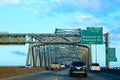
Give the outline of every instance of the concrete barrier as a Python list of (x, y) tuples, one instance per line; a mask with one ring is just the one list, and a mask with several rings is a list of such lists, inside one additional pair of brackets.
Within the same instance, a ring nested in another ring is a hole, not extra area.
[(120, 69), (101, 69), (101, 72), (110, 73), (111, 74), (120, 75)]

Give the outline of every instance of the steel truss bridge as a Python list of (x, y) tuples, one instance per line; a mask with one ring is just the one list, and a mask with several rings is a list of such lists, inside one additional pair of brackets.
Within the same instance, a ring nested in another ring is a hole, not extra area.
[(69, 63), (74, 60), (80, 60), (84, 61), (87, 65), (88, 67), (90, 63), (91, 65), (92, 60), (91, 55), (91, 46), (89, 45), (82, 45), (81, 42), (81, 29), (57, 29), (56, 28), (55, 33), (47, 34), (39, 34), (31, 33), (25, 34), (17, 33), (19, 34), (7, 33), (0, 33), (0, 45), (25, 45), (27, 43), (29, 44), (28, 53), (26, 63), (26, 65), (32, 65), (34, 67), (48, 67), (52, 64), (50, 63), (57, 61), (55, 62), (65, 63)]

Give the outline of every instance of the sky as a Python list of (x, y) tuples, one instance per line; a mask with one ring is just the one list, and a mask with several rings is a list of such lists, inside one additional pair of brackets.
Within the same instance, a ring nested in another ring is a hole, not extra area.
[[(109, 32), (110, 34), (110, 47), (116, 48), (116, 52), (117, 62), (111, 62), (110, 65), (112, 67), (116, 66), (120, 66), (120, 50), (119, 44), (120, 46), (120, 14), (120, 0), (0, 0), (0, 33), (8, 32), (11, 33), (54, 33), (55, 29), (57, 28), (61, 29), (68, 28), (66, 29), (77, 28), (86, 29), (86, 27), (103, 27), (103, 31), (104, 33)], [(28, 45), (22, 46), (2, 46), (1, 44), (0, 49), (0, 65), (24, 65), (26, 64), (26, 60), (28, 49)], [(100, 65), (105, 66), (105, 58), (104, 45), (97, 45), (98, 63), (99, 61)], [(94, 63), (95, 61), (95, 53), (92, 54), (93, 60)], [(92, 48), (94, 52), (95, 46), (95, 45), (91, 45), (93, 46)]]

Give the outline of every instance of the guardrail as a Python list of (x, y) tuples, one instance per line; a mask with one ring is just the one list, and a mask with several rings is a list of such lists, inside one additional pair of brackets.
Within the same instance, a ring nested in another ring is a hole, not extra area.
[(108, 69), (106, 68), (101, 68), (101, 72), (110, 73), (111, 74), (120, 75), (120, 67), (115, 67), (113, 68)]

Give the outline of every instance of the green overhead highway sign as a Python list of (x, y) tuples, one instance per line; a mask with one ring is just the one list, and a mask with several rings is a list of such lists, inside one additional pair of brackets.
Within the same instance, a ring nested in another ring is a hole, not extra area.
[(109, 48), (107, 49), (108, 53), (108, 57), (115, 57), (116, 56), (115, 53), (115, 48)]
[(87, 30), (82, 30), (81, 43), (84, 44), (102, 44), (103, 42), (103, 31), (102, 27), (88, 27)]
[(109, 62), (116, 62), (117, 60), (117, 58), (115, 57), (108, 57), (107, 60)]
[(115, 53), (115, 48), (108, 48), (107, 51), (108, 55), (107, 53), (107, 61), (110, 62), (114, 62), (112, 61), (116, 62), (117, 60)]

